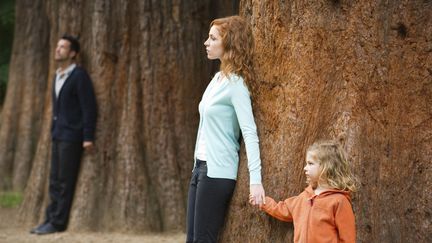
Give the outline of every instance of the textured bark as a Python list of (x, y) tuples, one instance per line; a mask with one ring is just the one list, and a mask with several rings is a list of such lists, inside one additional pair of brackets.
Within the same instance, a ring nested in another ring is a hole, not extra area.
[[(21, 217), (29, 225), (41, 219), (46, 202), (50, 152), (51, 81), (55, 68), (52, 51), (60, 35), (66, 32), (81, 35), (82, 48), (81, 60), (94, 80), (99, 106), (96, 152), (84, 157), (70, 222), (71, 230), (168, 230), (184, 228), (186, 193), (198, 120), (197, 104), (215, 66), (207, 61), (202, 46), (210, 20), (219, 15), (230, 15), (237, 4), (230, 1), (86, 1), (82, 0), (66, 1), (18, 0), (15, 37), (7, 96), (1, 113), (0, 136), (0, 187), (20, 189), (27, 183)], [(305, 185), (302, 171), (306, 147), (318, 138), (338, 138), (343, 141), (363, 185), (353, 201), (358, 233), (357, 242), (431, 242), (432, 158), (432, 112), (430, 108), (432, 103), (432, 3), (428, 1), (342, 1), (330, 0), (308, 1), (258, 1), (246, 0), (241, 2), (240, 11), (252, 23), (256, 45), (257, 82), (254, 86), (254, 107), (261, 143), (264, 185), (268, 194), (279, 200), (299, 193)], [(248, 206), (248, 175), (243, 150), (237, 187), (221, 242), (292, 242), (292, 224), (280, 222)]]
[[(432, 156), (432, 112), (431, 108), (432, 102), (432, 2), (426, 1), (241, 1), (240, 12), (251, 20), (256, 41), (257, 88), (254, 99), (254, 107), (261, 143), (264, 184), (267, 194), (281, 200), (299, 193), (305, 188), (303, 170), (306, 148), (315, 140), (321, 138), (337, 138), (342, 139), (363, 185), (353, 201), (357, 227), (357, 242), (431, 242), (432, 168), (430, 164)], [(293, 224), (280, 222), (249, 207), (246, 202), (248, 195), (248, 178), (245, 160), (243, 155), (237, 187), (232, 203), (222, 242), (268, 242), (292, 242)]]
[(42, 112), (45, 106), (44, 93), (46, 89), (46, 85), (48, 66), (48, 56), (46, 52), (48, 45), (48, 20), (45, 14), (42, 1), (18, 1), (16, 4), (16, 16), (26, 16), (25, 18), (21, 17), (16, 18), (14, 40), (9, 73), (9, 79), (8, 86), (0, 122), (0, 189), (5, 190), (11, 189), (18, 190), (22, 190), (26, 184), (31, 168), (31, 161), (34, 155), (40, 132)]
[(238, 10), (238, 1), (85, 1), (81, 0), (67, 1), (17, 0), (16, 31), (7, 97), (3, 108), (0, 132), (1, 185), (3, 189), (22, 189), (26, 183), (25, 198), (20, 210), (21, 218), (28, 226), (42, 220), (48, 199), (47, 191), (50, 155), (50, 132), (52, 80), (56, 67), (52, 57), (58, 38), (64, 33), (79, 35), (82, 47), (81, 62), (93, 78), (99, 109), (96, 146), (96, 152), (84, 156), (70, 220), (70, 230), (126, 230), (130, 231), (161, 230), (183, 230), (185, 225), (187, 187), (193, 163), (193, 151), (198, 121), (198, 101), (215, 67), (206, 60), (203, 43), (206, 38), (210, 21), (221, 14), (230, 15)]

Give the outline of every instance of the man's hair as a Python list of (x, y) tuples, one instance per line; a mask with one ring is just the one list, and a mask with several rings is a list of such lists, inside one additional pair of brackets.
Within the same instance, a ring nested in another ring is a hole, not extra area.
[(80, 44), (77, 38), (77, 37), (72, 36), (72, 35), (65, 34), (60, 38), (66, 40), (70, 42), (70, 48), (71, 50), (76, 52), (78, 54), (80, 50)]

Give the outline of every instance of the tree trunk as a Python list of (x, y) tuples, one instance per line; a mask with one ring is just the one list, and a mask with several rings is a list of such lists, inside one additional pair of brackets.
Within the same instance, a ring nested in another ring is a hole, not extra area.
[(93, 79), (97, 97), (99, 112), (95, 153), (84, 155), (70, 219), (70, 230), (126, 230), (130, 231), (163, 230), (180, 230), (185, 228), (186, 199), (188, 183), (193, 163), (193, 152), (198, 121), (198, 102), (214, 68), (206, 59), (203, 43), (207, 35), (210, 21), (221, 14), (231, 15), (238, 11), (238, 1), (97, 1), (35, 1), (17, 0), (16, 31), (7, 97), (3, 110), (0, 130), (2, 187), (20, 189), (27, 183), (24, 200), (20, 210), (21, 217), (26, 224), (30, 225), (42, 220), (48, 199), (47, 188), (49, 172), (50, 150), (51, 95), (52, 83), (56, 67), (52, 57), (55, 45), (63, 33), (79, 35), (82, 48), (81, 62)]
[[(187, 186), (190, 174), (198, 119), (197, 107), (198, 102), (215, 66), (206, 60), (202, 44), (206, 37), (210, 21), (220, 15), (231, 15), (238, 5), (229, 1), (85, 1), (81, 0), (69, 1), (17, 0), (15, 37), (6, 99), (1, 113), (0, 136), (0, 188), (5, 189), (20, 189), (27, 184), (24, 201), (21, 207), (21, 217), (28, 225), (42, 219), (47, 200), (47, 189), (50, 155), (51, 83), (56, 66), (52, 59), (55, 43), (64, 32), (79, 34), (82, 45), (81, 62), (93, 78), (99, 106), (96, 151), (84, 157), (69, 226), (73, 230), (172, 230), (184, 228)], [(362, 185), (353, 202), (356, 217), (358, 242), (431, 242), (432, 167), (431, 118), (432, 90), (431, 1), (343, 1), (331, 0), (309, 1), (261, 1), (243, 0), (240, 7), (241, 13), (252, 23), (256, 46), (257, 81), (254, 92), (253, 102), (261, 143), (264, 185), (267, 194), (281, 200), (299, 193), (305, 187), (303, 171), (306, 147), (320, 138), (337, 138), (343, 141)], [(248, 205), (248, 174), (243, 150), (239, 178), (221, 242), (292, 242), (293, 225), (275, 220)]]
[[(281, 200), (300, 193), (306, 185), (303, 170), (305, 158), (305, 150), (314, 140), (322, 138), (337, 138), (343, 141), (362, 185), (353, 202), (356, 218), (358, 242), (431, 242), (432, 168), (430, 164), (432, 153), (431, 131), (432, 101), (432, 6), (430, 1), (258, 1), (241, 1), (240, 12), (252, 22), (256, 46), (257, 88), (253, 102), (261, 143), (264, 185), (267, 194)], [(293, 228), (292, 224), (275, 220), (247, 205), (248, 191), (248, 175), (243, 155), (236, 191), (231, 206), (222, 242), (240, 242), (247, 238), (252, 242), (292, 242)]]
[(35, 153), (42, 122), (41, 120), (46, 101), (44, 94), (47, 87), (47, 79), (49, 58), (46, 51), (49, 46), (48, 38), (49, 34), (48, 25), (48, 19), (44, 10), (44, 5), (42, 1), (37, 0), (35, 1), (17, 1), (16, 6), (16, 15), (15, 30), (13, 48), (10, 65), (8, 86), (4, 104), (2, 108), (2, 113), (0, 123), (0, 189), (5, 190), (21, 190), (25, 187), (31, 168), (31, 162)]

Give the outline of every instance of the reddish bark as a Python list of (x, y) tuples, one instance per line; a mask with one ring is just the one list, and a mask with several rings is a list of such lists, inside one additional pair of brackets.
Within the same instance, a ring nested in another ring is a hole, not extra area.
[[(282, 1), (249, 1), (241, 3), (241, 13), (249, 18), (252, 24), (256, 43), (257, 88), (254, 105), (261, 143), (264, 185), (268, 194), (280, 200), (297, 194), (305, 187), (303, 170), (306, 148), (315, 140), (321, 138), (342, 138), (356, 172), (363, 185), (354, 200), (358, 237), (357, 242), (430, 242), (432, 238), (431, 232), (432, 170), (430, 163), (432, 156), (431, 132), (432, 128), (432, 70), (431, 40), (432, 26), (432, 4), (428, 1)], [(246, 163), (243, 159), (236, 193), (232, 203), (228, 221), (222, 242), (238, 242), (242, 239), (248, 239), (252, 242), (292, 242), (292, 224), (279, 222), (250, 208), (246, 202), (248, 194)]]

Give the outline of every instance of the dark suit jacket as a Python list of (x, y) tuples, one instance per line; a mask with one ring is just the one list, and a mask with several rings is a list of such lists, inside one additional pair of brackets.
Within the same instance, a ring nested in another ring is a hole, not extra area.
[(54, 82), (52, 95), (53, 103), (52, 132), (52, 139), (64, 141), (78, 142), (87, 141), (94, 141), (97, 113), (97, 108), (93, 85), (91, 80), (87, 72), (82, 67), (76, 66), (76, 67), (65, 81), (60, 91), (58, 98), (56, 98), (55, 91), (55, 84)]

